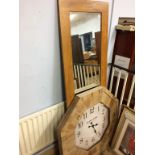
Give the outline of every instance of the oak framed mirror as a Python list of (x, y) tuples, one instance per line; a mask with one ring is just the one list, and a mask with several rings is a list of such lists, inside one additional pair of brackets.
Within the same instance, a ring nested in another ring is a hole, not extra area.
[(59, 22), (60, 30), (61, 46), (63, 65), (65, 85), (66, 104), (67, 108), (71, 103), (73, 99), (75, 94), (95, 87), (99, 85), (106, 86), (107, 66), (107, 56), (108, 34), (108, 2), (104, 0), (58, 0), (59, 14)]

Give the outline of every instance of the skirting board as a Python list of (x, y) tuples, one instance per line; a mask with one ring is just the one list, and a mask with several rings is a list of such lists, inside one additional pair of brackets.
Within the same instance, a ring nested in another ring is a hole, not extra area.
[(61, 118), (64, 113), (64, 102), (62, 102), (50, 107), (33, 114), (30, 115), (19, 120), (19, 139), (20, 155), (31, 155), (49, 145), (55, 142), (57, 138), (56, 137), (56, 128)]
[(32, 155), (59, 155), (58, 145), (57, 142), (55, 143), (50, 145), (38, 152)]

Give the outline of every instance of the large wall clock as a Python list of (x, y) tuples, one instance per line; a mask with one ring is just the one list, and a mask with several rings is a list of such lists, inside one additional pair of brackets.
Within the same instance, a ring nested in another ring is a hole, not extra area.
[(82, 93), (75, 96), (73, 102), (65, 114), (58, 127), (58, 138), (60, 153), (62, 155), (98, 155), (102, 152), (105, 151), (111, 139), (117, 118), (118, 103), (117, 100), (105, 87), (100, 86)]

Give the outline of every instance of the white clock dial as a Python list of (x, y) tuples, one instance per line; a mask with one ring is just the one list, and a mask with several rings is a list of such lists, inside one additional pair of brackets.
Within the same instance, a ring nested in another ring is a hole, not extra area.
[(109, 113), (108, 108), (103, 105), (102, 103), (99, 103), (94, 106), (86, 110), (80, 118), (77, 125), (76, 124), (75, 133), (75, 145), (79, 147), (87, 150), (92, 147), (92, 146), (98, 142), (99, 142), (103, 135), (108, 125), (109, 117)]

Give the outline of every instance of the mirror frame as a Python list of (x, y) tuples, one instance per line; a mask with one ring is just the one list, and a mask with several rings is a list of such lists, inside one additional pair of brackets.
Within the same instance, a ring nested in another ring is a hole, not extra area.
[(63, 64), (64, 76), (65, 86), (66, 104), (67, 108), (70, 105), (73, 99), (75, 94), (73, 74), (72, 50), (71, 41), (71, 31), (70, 16), (70, 12), (81, 12), (100, 13), (101, 15), (101, 54), (100, 71), (101, 75), (100, 80), (100, 85), (102, 86), (106, 86), (107, 70), (107, 56), (108, 36), (108, 2), (105, 0), (58, 0), (59, 18), (60, 37), (62, 56)]

